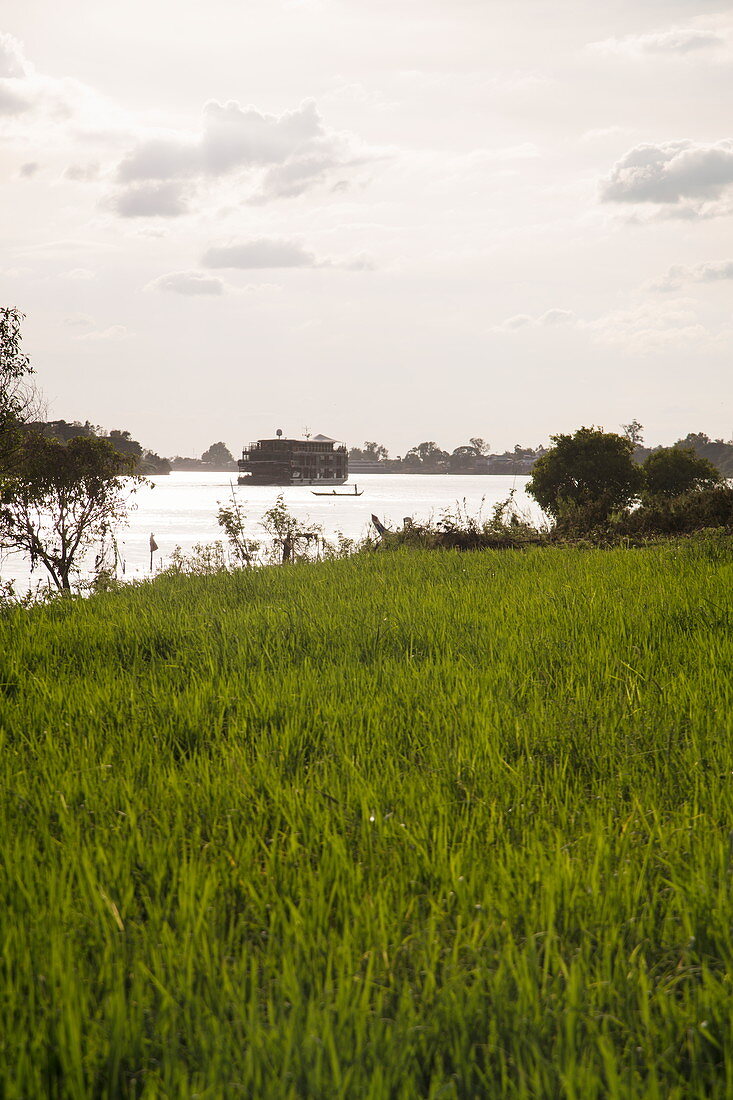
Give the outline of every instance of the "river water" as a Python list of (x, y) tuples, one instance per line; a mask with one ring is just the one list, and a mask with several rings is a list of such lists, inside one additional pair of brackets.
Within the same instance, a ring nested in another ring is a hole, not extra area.
[[(337, 493), (349, 492), (356, 482), (363, 495), (350, 498), (341, 496), (313, 496), (312, 487), (236, 486), (236, 474), (179, 472), (151, 478), (152, 487), (140, 487), (134, 496), (128, 525), (119, 532), (118, 546), (125, 565), (125, 577), (133, 579), (150, 575), (149, 539), (152, 533), (159, 548), (154, 557), (154, 571), (165, 567), (176, 546), (188, 553), (195, 545), (225, 538), (216, 518), (219, 502), (225, 503), (234, 492), (247, 517), (248, 535), (258, 540), (266, 537), (259, 520), (281, 492), (289, 510), (298, 518), (321, 526), (327, 538), (340, 533), (355, 540), (370, 532), (373, 513), (388, 527), (399, 528), (406, 516), (419, 523), (458, 506), (470, 514), (490, 517), (492, 506), (506, 499), (514, 489), (516, 505), (535, 520), (544, 518), (535, 503), (525, 494), (526, 475), (472, 475), (366, 474), (353, 476), (346, 485), (337, 487)], [(0, 559), (0, 579), (15, 580), (18, 592), (31, 579), (46, 579), (41, 568), (30, 578), (27, 562), (15, 554)]]

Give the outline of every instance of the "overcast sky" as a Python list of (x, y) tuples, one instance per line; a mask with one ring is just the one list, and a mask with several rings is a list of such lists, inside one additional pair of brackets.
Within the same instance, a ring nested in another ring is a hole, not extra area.
[(425, 439), (451, 448), (479, 434), (499, 450), (592, 423), (611, 429), (637, 417), (649, 442), (668, 442), (694, 429), (729, 439), (733, 434), (733, 124), (733, 13), (705, 0), (606, 0), (287, 0), (4, 0), (0, 41), (0, 153), (2, 230), (0, 301), (26, 312), (25, 340), (52, 416), (124, 428), (160, 454), (197, 454), (220, 438), (235, 451), (250, 438), (312, 429), (356, 443), (376, 439), (396, 454)]

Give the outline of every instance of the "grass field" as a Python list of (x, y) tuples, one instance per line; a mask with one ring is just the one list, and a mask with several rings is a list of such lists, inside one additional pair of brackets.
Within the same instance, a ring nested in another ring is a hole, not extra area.
[(152, 584), (0, 617), (0, 1097), (13, 1098), (459, 1098), (480, 1097), (657, 1098), (733, 1097), (733, 546), (712, 539), (640, 550), (537, 549), (520, 552), (406, 552), (208, 577), (163, 577)]

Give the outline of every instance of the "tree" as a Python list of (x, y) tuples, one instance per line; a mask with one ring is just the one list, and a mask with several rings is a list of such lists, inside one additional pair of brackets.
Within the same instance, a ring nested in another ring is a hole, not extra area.
[(652, 452), (643, 463), (645, 497), (655, 499), (676, 497), (686, 493), (714, 487), (723, 480), (721, 474), (708, 459), (697, 456), (693, 449), (674, 446), (660, 448)]
[(234, 458), (224, 442), (220, 441), (211, 445), (201, 456), (201, 461), (212, 465), (223, 466), (228, 466), (234, 464)]
[(490, 445), (481, 437), (470, 437), (469, 442), (475, 449), (478, 454), (482, 456), (488, 456), (490, 452)]
[(636, 446), (641, 446), (643, 443), (643, 426), (638, 420), (634, 419), (629, 424), (621, 424), (625, 438), (629, 440)]
[[(319, 538), (320, 530), (316, 529), (310, 524), (310, 529), (289, 512), (283, 496), (281, 492), (277, 497), (274, 505), (263, 514), (261, 525), (280, 548), (282, 564), (287, 564), (295, 560), (300, 545), (304, 543), (308, 545)], [(222, 524), (229, 535), (226, 523)], [(222, 523), (221, 511), (218, 522)]]
[(35, 394), (29, 380), (33, 370), (28, 356), (22, 351), (21, 326), (24, 315), (16, 307), (0, 307), (0, 478), (12, 471), (20, 460), (22, 448), (22, 427), (31, 417)]
[(141, 445), (138, 441), (132, 439), (130, 431), (114, 429), (109, 432), (109, 435), (105, 437), (116, 451), (121, 454), (130, 457), (136, 461), (142, 457), (143, 453), (143, 449)]
[(357, 461), (368, 461), (375, 462), (388, 459), (389, 453), (386, 447), (373, 441), (365, 441), (362, 448), (352, 447), (349, 452), (350, 459)]
[(384, 446), (373, 441), (365, 441), (363, 451), (365, 457), (374, 461), (379, 461), (388, 458), (388, 450)]
[(428, 441), (419, 444), (407, 451), (404, 460), (407, 464), (434, 466), (447, 461), (450, 456), (444, 451), (438, 447), (434, 441)]
[[(107, 441), (91, 437), (75, 437), (65, 444), (30, 433), (23, 442), (23, 458), (11, 475), (4, 479), (0, 495), (0, 546), (27, 554), (32, 564), (41, 563), (58, 589), (67, 590), (71, 588), (71, 575), (86, 551), (96, 544), (114, 536), (114, 529), (127, 516), (127, 489), (120, 477), (133, 469), (134, 457), (119, 454)], [(143, 480), (135, 476), (134, 483)]]
[(588, 527), (605, 522), (612, 512), (628, 505), (638, 496), (643, 484), (643, 475), (640, 467), (633, 462), (632, 455), (635, 446), (631, 440), (615, 433), (606, 433), (601, 429), (582, 427), (572, 435), (561, 434), (550, 437), (554, 445), (535, 462), (526, 489), (547, 513), (558, 519), (574, 520), (578, 525)]

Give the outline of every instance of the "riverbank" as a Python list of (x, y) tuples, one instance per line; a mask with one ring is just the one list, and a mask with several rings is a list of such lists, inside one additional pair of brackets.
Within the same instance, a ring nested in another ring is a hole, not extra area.
[(1, 934), (0, 1091), (5, 1096), (266, 1096), (393, 1097), (722, 1095), (731, 1088), (729, 963), (733, 955), (733, 910), (727, 878), (733, 749), (730, 607), (733, 555), (728, 540), (699, 540), (639, 550), (538, 549), (473, 553), (413, 551), (197, 578), (173, 577), (80, 601), (66, 601), (0, 616)]

